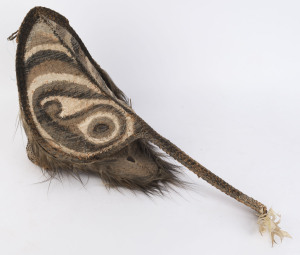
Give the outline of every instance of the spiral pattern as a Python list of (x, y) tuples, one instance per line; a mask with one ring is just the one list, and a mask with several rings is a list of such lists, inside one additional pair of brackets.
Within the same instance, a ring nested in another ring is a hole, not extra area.
[(80, 156), (91, 155), (104, 151), (122, 142), (133, 134), (133, 118), (116, 100), (112, 100), (112, 93), (107, 87), (99, 74), (84, 54), (78, 43), (69, 32), (52, 21), (43, 19), (34, 25), (26, 43), (26, 51), (24, 58), (27, 76), (27, 92), (30, 109), (35, 125), (42, 137), (58, 149)]

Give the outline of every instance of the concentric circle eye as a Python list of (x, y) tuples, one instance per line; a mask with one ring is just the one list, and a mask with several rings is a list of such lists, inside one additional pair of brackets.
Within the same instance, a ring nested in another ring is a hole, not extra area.
[(113, 142), (115, 140), (120, 138), (124, 134), (126, 127), (126, 120), (124, 116), (118, 111), (114, 107), (107, 105), (102, 105), (98, 110), (78, 124), (78, 127), (87, 141), (91, 142), (97, 145), (102, 145)]

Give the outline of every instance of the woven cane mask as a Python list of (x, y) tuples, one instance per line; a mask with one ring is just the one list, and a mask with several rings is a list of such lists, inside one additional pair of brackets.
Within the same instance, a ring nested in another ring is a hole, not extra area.
[(79, 173), (84, 172), (98, 173), (108, 187), (123, 187), (148, 193), (160, 193), (171, 184), (178, 185), (184, 184), (176, 175), (179, 169), (165, 160), (162, 155), (155, 150), (154, 144), (203, 179), (223, 192), (254, 210), (260, 214), (259, 218), (260, 232), (266, 230), (269, 223), (274, 223), (272, 229), (268, 229), (272, 234), (272, 242), (275, 234), (282, 238), (289, 235), (278, 227), (272, 220), (276, 216), (272, 210), (267, 210), (266, 206), (241, 192), (224, 181), (190, 157), (169, 141), (156, 132), (135, 113), (123, 92), (115, 85), (109, 76), (93, 59), (76, 33), (70, 26), (68, 20), (59, 14), (49, 9), (41, 7), (35, 7), (27, 14), (20, 28), (10, 39), (17, 38), (18, 45), (17, 49), (16, 66), (20, 105), (21, 118), (28, 139), (27, 150), (28, 157), (32, 162), (48, 172), (52, 176), (61, 172)]

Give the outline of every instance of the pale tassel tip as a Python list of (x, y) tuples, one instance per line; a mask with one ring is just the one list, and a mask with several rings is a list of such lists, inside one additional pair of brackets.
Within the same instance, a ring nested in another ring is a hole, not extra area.
[(278, 226), (281, 220), (281, 215), (278, 214), (274, 212), (272, 208), (270, 208), (267, 213), (263, 213), (260, 215), (259, 216), (258, 220), (259, 230), (261, 234), (267, 231), (269, 232), (272, 240), (272, 247), (275, 242), (276, 244), (275, 237), (276, 236), (278, 236), (282, 243), (283, 237), (292, 238), (289, 234), (288, 232), (281, 230), (282, 229)]

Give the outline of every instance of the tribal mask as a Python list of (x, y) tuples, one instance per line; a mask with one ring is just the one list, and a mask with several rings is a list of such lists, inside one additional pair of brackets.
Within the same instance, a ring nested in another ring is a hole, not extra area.
[[(275, 234), (282, 238), (289, 235), (280, 229), (277, 223), (272, 221), (275, 216), (272, 210), (267, 211), (266, 206), (241, 192), (208, 170), (154, 130), (134, 112), (124, 93), (115, 85), (109, 76), (94, 60), (75, 31), (71, 28), (67, 19), (59, 14), (49, 9), (41, 7), (35, 7), (27, 14), (19, 30), (8, 39), (17, 38), (18, 43), (16, 61), (16, 67), (20, 106), (21, 118), (28, 140), (27, 153), (30, 160), (53, 176), (61, 172), (68, 172), (78, 174), (82, 172), (98, 173), (108, 187), (123, 187), (148, 193), (163, 192), (170, 184), (179, 185), (183, 183), (176, 175), (179, 169), (165, 160), (162, 154), (156, 151), (153, 144), (206, 181), (231, 197), (251, 208), (260, 214), (259, 219), (260, 231), (268, 229), (271, 233), (273, 242)], [(269, 229), (270, 221), (273, 227)]]

